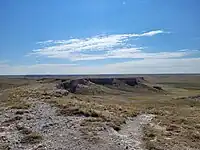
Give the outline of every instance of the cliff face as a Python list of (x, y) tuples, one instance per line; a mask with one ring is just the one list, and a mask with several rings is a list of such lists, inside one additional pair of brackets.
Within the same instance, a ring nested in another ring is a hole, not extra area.
[(142, 77), (135, 77), (131, 78), (87, 78), (77, 79), (65, 81), (63, 80), (57, 87), (65, 89), (72, 93), (79, 93), (84, 94), (91, 93), (95, 94), (96, 93), (106, 93), (110, 90), (112, 89), (116, 90), (118, 89), (122, 90), (123, 89), (126, 91), (130, 91), (134, 89), (134, 88), (146, 90), (154, 90), (156, 91), (158, 89), (149, 86), (145, 84), (146, 82), (144, 78)]

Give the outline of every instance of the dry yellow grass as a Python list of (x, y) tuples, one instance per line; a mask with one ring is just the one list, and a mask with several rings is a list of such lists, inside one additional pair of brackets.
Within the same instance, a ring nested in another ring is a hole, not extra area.
[(39, 133), (33, 132), (29, 133), (31, 134), (23, 135), (25, 136), (21, 139), (21, 143), (29, 144), (33, 144), (40, 143), (43, 138), (42, 137)]
[(148, 149), (180, 149), (194, 148), (199, 149), (200, 147), (200, 127), (199, 129), (200, 121), (200, 104), (199, 102), (189, 101), (181, 99), (182, 100), (175, 100), (168, 102), (163, 106), (161, 106), (154, 108), (148, 111), (155, 113), (157, 115), (156, 116), (151, 126), (147, 125), (145, 129), (146, 137), (146, 144)]
[(200, 149), (200, 100), (196, 100), (192, 98), (188, 98), (188, 96), (197, 95), (200, 93), (198, 80), (190, 77), (185, 78), (171, 77), (153, 77), (154, 79), (158, 78), (158, 83), (163, 84), (162, 86), (168, 93), (139, 93), (129, 92), (116, 95), (106, 94), (108, 95), (78, 95), (70, 94), (66, 96), (58, 98), (51, 97), (47, 94), (45, 94), (45, 90), (41, 91), (41, 90), (30, 91), (20, 88), (15, 89), (8, 97), (10, 97), (7, 101), (1, 100), (1, 106), (5, 106), (11, 108), (21, 108), (22, 104), (26, 103), (25, 108), (30, 107), (29, 102), (22, 99), (24, 97), (37, 97), (60, 108), (57, 114), (64, 115), (72, 115), (85, 116), (85, 118), (81, 124), (82, 128), (81, 129), (82, 133), (89, 139), (96, 142), (96, 132), (102, 129), (105, 124), (111, 126), (116, 130), (120, 130), (120, 126), (125, 123), (127, 117), (133, 117), (139, 114), (145, 113), (154, 114), (155, 116), (151, 124), (144, 127), (145, 135), (144, 139), (146, 143), (146, 148), (150, 150), (173, 150), (171, 149), (182, 150), (192, 148)]
[(11, 88), (13, 89), (4, 91), (0, 97), (1, 98), (1, 102), (0, 106), (2, 109), (2, 107), (10, 109), (27, 109), (31, 106), (30, 105), (27, 101), (22, 100), (26, 97), (27, 97), (27, 92), (25, 90), (18, 88)]
[[(97, 140), (95, 136), (96, 132), (103, 127), (104, 123), (112, 127), (116, 130), (120, 130), (120, 126), (124, 124), (128, 116), (129, 117), (133, 117), (139, 114), (145, 113), (152, 114), (156, 116), (151, 124), (144, 127), (145, 134), (146, 148), (149, 149), (180, 149), (195, 148), (200, 149), (200, 102), (198, 101), (186, 98), (178, 98), (180, 97), (184, 97), (186, 93), (179, 94), (179, 91), (175, 92), (167, 95), (146, 95), (127, 97), (125, 96), (123, 101), (120, 99), (113, 99), (113, 96), (104, 96), (99, 96), (93, 97), (89, 96), (78, 95), (70, 97), (64, 97), (59, 99), (53, 100), (56, 105), (60, 108), (60, 114), (69, 115), (82, 115), (90, 118), (84, 120), (82, 124), (83, 128), (83, 132), (88, 139), (96, 141)], [(186, 95), (195, 95), (199, 92), (197, 91), (188, 90)], [(107, 98), (103, 102), (98, 99), (104, 99)]]

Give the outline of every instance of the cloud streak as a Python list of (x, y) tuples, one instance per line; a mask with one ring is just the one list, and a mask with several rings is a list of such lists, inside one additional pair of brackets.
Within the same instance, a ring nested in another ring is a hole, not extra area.
[[(150, 53), (146, 53), (142, 52), (138, 49), (134, 49), (130, 48), (131, 49), (123, 49), (110, 51), (110, 52), (105, 54), (99, 55), (93, 55), (81, 54), (73, 55), (69, 58), (71, 61), (86, 60), (96, 60), (112, 58), (112, 59), (117, 58), (132, 58), (149, 59), (161, 59), (174, 58), (178, 58), (186, 56), (188, 56), (194, 53), (193, 51), (189, 51), (181, 52), (183, 51), (171, 52), (166, 52)], [(64, 54), (63, 57), (65, 57)]]
[[(92, 60), (96, 59), (115, 58), (141, 58), (142, 56), (147, 57), (153, 57), (154, 54), (145, 54), (140, 51), (144, 48), (140, 47), (136, 47), (130, 43), (130, 40), (134, 38), (143, 37), (151, 37), (160, 34), (164, 34), (168, 32), (166, 32), (162, 30), (156, 30), (152, 31), (146, 32), (139, 34), (118, 34), (102, 36), (97, 36), (89, 38), (80, 39), (58, 40), (50, 40), (36, 43), (41, 47), (39, 48), (34, 50), (28, 55), (46, 56), (44, 57), (55, 58), (66, 58), (73, 61), (82, 60)], [(97, 54), (97, 52), (101, 52), (101, 54)]]
[(32, 51), (31, 55), (42, 56), (50, 58), (65, 59), (72, 61), (85, 61), (109, 59), (125, 59), (129, 58), (136, 59), (160, 59), (177, 58), (181, 58), (187, 56), (194, 55), (197, 51), (187, 49), (170, 52), (161, 51), (159, 52), (145, 52), (145, 47), (138, 47), (132, 44), (131, 41), (132, 39), (140, 37), (151, 37), (160, 34), (166, 34), (170, 33), (162, 30), (155, 30), (153, 31), (146, 32), (139, 34), (117, 34), (113, 35), (97, 36), (88, 38), (80, 39), (58, 40), (50, 40), (36, 43), (42, 48), (40, 48)]

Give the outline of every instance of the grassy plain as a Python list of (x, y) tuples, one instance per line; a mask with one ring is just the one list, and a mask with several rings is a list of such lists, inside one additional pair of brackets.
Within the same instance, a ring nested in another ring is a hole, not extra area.
[[(27, 109), (31, 106), (28, 100), (22, 99), (25, 97), (39, 97), (41, 100), (59, 108), (58, 115), (77, 116), (85, 116), (85, 118), (81, 125), (83, 133), (88, 139), (95, 140), (96, 133), (103, 128), (105, 124), (113, 128), (117, 131), (119, 131), (122, 125), (126, 123), (127, 118), (136, 116), (139, 114), (152, 114), (155, 116), (151, 123), (145, 126), (144, 127), (144, 139), (147, 150), (173, 150), (200, 149), (200, 75), (142, 75), (147, 80), (149, 85), (156, 85), (162, 87), (163, 91), (161, 92), (156, 92), (139, 90), (127, 91), (122, 91), (113, 89), (108, 93), (90, 94), (78, 94), (70, 93), (66, 96), (57, 97), (47, 91), (51, 89), (50, 83), (55, 83), (56, 85), (58, 80), (43, 79), (43, 83), (37, 79), (12, 79), (0, 77), (0, 87), (1, 89), (0, 102), (1, 109)], [(42, 137), (36, 136), (40, 139)], [(39, 87), (37, 88), (31, 88), (33, 87)]]

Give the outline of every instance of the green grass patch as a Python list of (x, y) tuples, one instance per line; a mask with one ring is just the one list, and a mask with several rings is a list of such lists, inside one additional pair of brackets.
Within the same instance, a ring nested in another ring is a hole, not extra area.
[(42, 137), (39, 133), (33, 132), (31, 133), (26, 135), (21, 139), (21, 143), (26, 144), (33, 144), (40, 143), (41, 142), (43, 138)]

